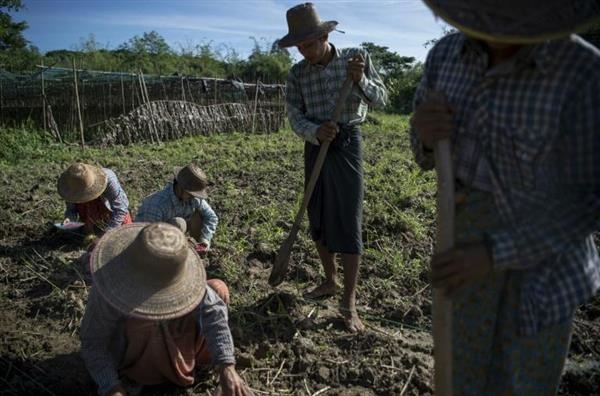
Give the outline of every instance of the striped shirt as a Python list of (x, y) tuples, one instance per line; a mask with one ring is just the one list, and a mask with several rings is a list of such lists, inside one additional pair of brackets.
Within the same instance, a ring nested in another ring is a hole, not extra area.
[[(80, 330), (81, 348), (81, 355), (91, 376), (98, 386), (98, 394), (103, 395), (120, 383), (118, 371), (118, 365), (124, 357), (126, 346), (124, 326), (126, 317), (106, 302), (92, 286)], [(210, 286), (207, 286), (205, 295), (203, 299), (193, 312), (197, 315), (198, 331), (206, 339), (207, 345), (212, 357), (212, 364), (216, 366), (235, 363), (233, 339), (228, 324), (227, 306)]]
[(156, 192), (144, 198), (135, 219), (136, 222), (152, 222), (167, 221), (175, 217), (179, 217), (187, 219), (196, 211), (200, 211), (203, 220), (201, 232), (202, 236), (199, 242), (209, 244), (216, 230), (218, 222), (218, 217), (205, 199), (195, 197), (189, 201), (185, 202), (179, 199), (174, 192), (173, 184), (169, 182), (164, 189)]
[[(129, 210), (129, 200), (116, 175), (112, 170), (105, 168), (101, 168), (107, 177), (107, 185), (105, 190), (100, 197), (105, 205), (111, 212), (111, 216), (107, 226), (106, 231), (119, 226), (122, 224)], [(66, 203), (65, 218), (74, 219), (78, 217), (75, 203)]]
[(357, 125), (363, 122), (367, 114), (368, 106), (385, 106), (387, 99), (387, 92), (383, 83), (374, 68), (369, 55), (365, 50), (354, 48), (338, 49), (330, 44), (334, 52), (333, 58), (326, 66), (318, 65), (312, 65), (305, 59), (294, 65), (288, 75), (286, 86), (286, 94), (287, 116), (295, 133), (309, 142), (318, 145), (316, 132), (320, 124), (330, 120), (335, 108), (337, 97), (346, 78), (348, 60), (361, 53), (365, 60), (365, 67), (362, 79), (354, 86), (352, 95), (348, 98), (339, 122), (343, 124)]
[[(486, 235), (495, 270), (519, 270), (523, 279), (519, 311), (521, 334), (533, 335), (544, 327), (559, 323), (570, 317), (577, 306), (591, 297), (600, 287), (600, 260), (591, 234), (598, 229), (600, 217), (600, 60), (600, 52), (577, 36), (522, 48), (510, 61), (488, 69), (487, 53), (481, 45), (458, 33), (444, 38), (429, 52), (423, 78), (415, 96), (415, 107), (422, 102), (428, 90), (443, 92), (454, 110), (455, 132), (452, 138), (455, 175), (466, 187), (492, 192), (498, 213), (506, 226)], [(426, 170), (434, 166), (433, 154), (424, 150), (416, 132), (411, 130), (411, 143), (418, 163)]]

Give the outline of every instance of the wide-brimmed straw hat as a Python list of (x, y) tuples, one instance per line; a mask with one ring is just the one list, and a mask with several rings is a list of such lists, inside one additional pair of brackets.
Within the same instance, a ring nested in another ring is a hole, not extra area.
[(91, 201), (99, 197), (105, 191), (107, 184), (107, 177), (104, 171), (100, 168), (92, 165), (81, 163), (74, 163), (65, 170), (60, 176), (57, 183), (58, 192), (65, 201), (72, 203), (82, 203)]
[(294, 46), (303, 41), (315, 39), (334, 30), (338, 23), (337, 21), (321, 21), (316, 9), (312, 3), (304, 3), (291, 8), (287, 11), (286, 16), (288, 27), (288, 34), (278, 41), (278, 46), (282, 48)]
[(170, 319), (180, 317), (190, 312), (201, 302), (206, 290), (206, 274), (200, 258), (187, 242), (185, 235), (174, 225), (160, 223), (135, 223), (119, 227), (110, 231), (101, 238), (92, 252), (90, 259), (90, 268), (95, 287), (103, 298), (111, 305), (125, 315), (142, 319), (157, 320)]
[(207, 194), (208, 180), (205, 173), (195, 164), (190, 164), (184, 167), (175, 169), (175, 179), (180, 187), (185, 191), (194, 196), (200, 198), (207, 198)]
[(600, 17), (600, 0), (423, 0), (439, 17), (468, 35), (477, 38), (490, 41), (520, 44), (530, 44), (561, 37), (583, 30)]

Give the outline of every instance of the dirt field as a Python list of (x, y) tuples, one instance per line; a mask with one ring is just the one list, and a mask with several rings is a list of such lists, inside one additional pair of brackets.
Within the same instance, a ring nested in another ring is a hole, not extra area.
[[(37, 395), (92, 395), (96, 391), (79, 356), (78, 326), (85, 306), (90, 281), (79, 237), (54, 231), (51, 223), (61, 219), (63, 205), (55, 191), (56, 176), (73, 160), (92, 160), (115, 170), (128, 193), (134, 210), (143, 196), (159, 188), (171, 178), (173, 166), (195, 160), (204, 167), (213, 182), (209, 201), (221, 219), (211, 252), (206, 255), (209, 277), (220, 277), (230, 285), (232, 296), (230, 316), (239, 371), (257, 395), (278, 394), (317, 395), (431, 395), (430, 291), (425, 268), (432, 246), (434, 207), (434, 175), (421, 173), (413, 162), (408, 149), (405, 117), (378, 116), (380, 123), (367, 125), (365, 133), (366, 188), (364, 238), (366, 247), (359, 290), (359, 309), (369, 329), (362, 335), (350, 335), (344, 329), (337, 313), (337, 298), (317, 302), (303, 300), (302, 292), (320, 280), (323, 272), (304, 229), (292, 255), (292, 272), (279, 289), (271, 289), (266, 282), (277, 247), (291, 226), (298, 204), (302, 182), (302, 143), (288, 131), (258, 137), (236, 134), (182, 140), (157, 146), (145, 145), (81, 151), (77, 148), (32, 142), (24, 131), (22, 148), (12, 147), (0, 163), (0, 344), (0, 394)], [(571, 350), (560, 394), (581, 395), (600, 394), (600, 298), (596, 298), (577, 312)], [(187, 389), (165, 386), (144, 388), (143, 394), (206, 395), (218, 383), (212, 374), (203, 374), (195, 385)], [(0, 131), (16, 142), (15, 131)]]

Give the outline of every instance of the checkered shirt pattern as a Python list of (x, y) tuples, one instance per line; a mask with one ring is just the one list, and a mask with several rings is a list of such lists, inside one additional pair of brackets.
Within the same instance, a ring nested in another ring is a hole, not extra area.
[(196, 211), (200, 211), (203, 220), (201, 233), (202, 235), (202, 242), (209, 244), (216, 230), (218, 223), (218, 217), (214, 211), (205, 199), (195, 198), (187, 202), (181, 201), (175, 194), (172, 183), (168, 183), (164, 189), (156, 192), (146, 197), (141, 204), (135, 219), (136, 222), (152, 222), (167, 221), (175, 217), (179, 217), (187, 219)]
[(356, 48), (337, 49), (332, 45), (334, 56), (327, 66), (317, 65), (311, 65), (307, 60), (303, 60), (293, 66), (288, 76), (286, 87), (286, 95), (287, 115), (293, 130), (296, 134), (315, 145), (319, 144), (316, 138), (316, 132), (320, 124), (331, 119), (340, 90), (346, 78), (346, 72), (348, 59), (361, 53), (365, 60), (365, 67), (362, 79), (354, 86), (352, 95), (348, 98), (339, 122), (343, 124), (355, 125), (363, 122), (367, 114), (368, 106), (385, 106), (387, 99), (387, 92), (383, 83), (374, 68), (369, 55), (366, 51)]
[[(487, 242), (491, 249), (495, 270), (521, 270), (523, 282), (520, 306), (520, 330), (525, 335), (535, 334), (540, 328), (559, 323), (570, 317), (577, 306), (591, 297), (600, 287), (600, 261), (592, 236), (600, 219), (600, 52), (577, 36), (521, 48), (511, 62), (487, 69), (487, 53), (482, 46), (458, 33), (441, 39), (428, 55), (423, 78), (415, 96), (415, 108), (423, 101), (429, 91), (443, 92), (454, 111), (456, 129), (452, 138), (455, 176), (467, 187), (491, 192), (504, 227), (487, 235)], [(417, 162), (426, 170), (434, 167), (434, 155), (423, 148), (415, 130), (411, 130), (411, 143)]]

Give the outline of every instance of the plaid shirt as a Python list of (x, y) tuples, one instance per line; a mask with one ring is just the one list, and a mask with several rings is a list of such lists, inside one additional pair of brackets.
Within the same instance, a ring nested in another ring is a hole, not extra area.
[(151, 222), (166, 221), (176, 217), (188, 218), (196, 211), (200, 211), (203, 220), (201, 233), (202, 235), (202, 242), (209, 244), (216, 230), (218, 222), (218, 217), (205, 199), (195, 198), (187, 202), (183, 202), (175, 194), (172, 183), (170, 183), (162, 190), (154, 193), (146, 197), (143, 201), (139, 209), (135, 219), (136, 222)]
[[(90, 374), (98, 386), (98, 394), (103, 395), (120, 383), (118, 371), (118, 364), (122, 361), (126, 346), (124, 327), (126, 317), (106, 302), (92, 286), (80, 330), (81, 348), (81, 355)], [(227, 306), (210, 286), (207, 286), (205, 295), (202, 301), (193, 312), (197, 315), (198, 325), (198, 332), (204, 336), (212, 356), (212, 362), (214, 366), (235, 363), (233, 341), (228, 323)]]
[[(124, 219), (128, 212), (129, 204), (128, 198), (124, 190), (121, 186), (115, 173), (111, 170), (106, 168), (102, 168), (107, 177), (107, 187), (100, 197), (103, 201), (106, 207), (112, 212), (111, 217), (107, 226), (106, 231), (119, 226), (123, 223)], [(74, 203), (66, 203), (65, 218), (74, 219), (78, 217), (76, 207)]]
[(365, 67), (363, 77), (353, 88), (353, 93), (347, 100), (346, 105), (341, 115), (339, 122), (345, 124), (353, 125), (362, 123), (366, 117), (368, 106), (384, 106), (387, 100), (387, 92), (383, 83), (373, 67), (369, 54), (362, 49), (354, 48), (338, 49), (331, 45), (334, 52), (333, 58), (327, 66), (317, 65), (311, 65), (307, 60), (303, 60), (294, 65), (288, 75), (286, 86), (286, 93), (287, 115), (294, 132), (309, 142), (318, 145), (316, 132), (320, 124), (331, 119), (340, 90), (346, 78), (347, 64), (349, 59), (355, 55), (362, 54), (365, 60)]
[[(540, 328), (561, 322), (571, 316), (576, 306), (586, 301), (600, 288), (600, 261), (591, 233), (597, 230), (600, 215), (600, 52), (577, 36), (522, 48), (511, 61), (487, 70), (487, 53), (480, 45), (459, 33), (444, 38), (429, 52), (423, 78), (415, 96), (415, 106), (419, 105), (429, 90), (443, 92), (454, 109), (456, 128), (453, 137), (455, 175), (465, 186), (491, 192), (505, 227), (486, 235), (496, 270), (519, 270), (523, 280), (519, 310), (521, 331), (525, 335), (535, 334)], [(425, 170), (434, 167), (433, 154), (425, 151), (414, 130), (411, 134), (411, 143), (418, 162)]]

